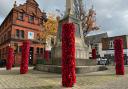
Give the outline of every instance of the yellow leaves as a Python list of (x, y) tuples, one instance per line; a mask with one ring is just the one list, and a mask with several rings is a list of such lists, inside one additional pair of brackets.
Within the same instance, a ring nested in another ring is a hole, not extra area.
[(57, 32), (58, 23), (56, 19), (54, 19), (54, 17), (50, 15), (49, 16), (47, 22), (44, 22), (42, 26), (43, 28), (42, 32), (40, 34), (40, 38), (44, 40), (48, 39), (50, 36), (55, 36)]
[(45, 30), (45, 31), (49, 33), (49, 35), (53, 35), (56, 34), (57, 30), (57, 21), (55, 20), (51, 17), (50, 17), (47, 22), (44, 23), (43, 26)]
[(47, 28), (45, 29), (48, 29), (54, 32), (56, 31), (56, 25), (57, 27), (56, 22), (56, 21), (49, 19), (47, 23), (46, 21), (46, 26)]

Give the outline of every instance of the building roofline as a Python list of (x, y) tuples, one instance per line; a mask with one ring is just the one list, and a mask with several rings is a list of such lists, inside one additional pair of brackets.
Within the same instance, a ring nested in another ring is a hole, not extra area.
[(0, 30), (2, 26), (3, 25), (10, 15), (11, 14), (12, 14), (14, 8), (12, 8), (8, 14), (6, 16), (3, 21), (0, 25)]
[(110, 39), (118, 37), (127, 37), (128, 35), (117, 35), (119, 36), (115, 36), (104, 38), (101, 39)]
[(117, 37), (124, 36), (128, 36), (128, 35), (118, 35), (114, 36), (111, 36), (108, 38), (113, 37)]
[(107, 32), (98, 34), (87, 36), (85, 37), (91, 37), (101, 35), (106, 34), (107, 36), (108, 38), (108, 36)]

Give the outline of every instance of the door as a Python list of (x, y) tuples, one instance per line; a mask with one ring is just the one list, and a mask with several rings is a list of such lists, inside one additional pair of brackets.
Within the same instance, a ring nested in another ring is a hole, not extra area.
[(33, 65), (33, 56), (34, 48), (32, 47), (30, 47), (29, 60), (29, 65)]

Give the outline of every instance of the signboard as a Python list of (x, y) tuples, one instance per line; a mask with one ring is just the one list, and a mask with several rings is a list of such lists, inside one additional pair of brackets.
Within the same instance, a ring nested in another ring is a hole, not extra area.
[(34, 39), (34, 32), (28, 32), (28, 39)]

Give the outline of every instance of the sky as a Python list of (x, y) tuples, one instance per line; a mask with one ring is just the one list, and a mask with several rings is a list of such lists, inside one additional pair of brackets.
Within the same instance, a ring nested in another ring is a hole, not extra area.
[[(97, 25), (101, 26), (100, 27), (100, 30), (98, 31), (91, 32), (90, 35), (92, 35), (100, 33), (107, 32), (109, 36), (126, 35), (128, 35), (128, 24), (127, 26), (128, 20), (128, 4), (127, 6), (128, 0), (91, 0), (93, 1), (89, 0), (84, 0), (84, 3), (86, 3), (86, 7), (91, 7), (91, 6), (93, 2), (94, 8), (96, 11), (96, 17)], [(63, 12), (65, 9), (65, 1), (67, 0), (36, 0), (39, 5), (40, 9), (43, 11), (43, 10), (47, 12), (55, 12), (55, 9), (59, 9)], [(8, 14), (13, 6), (15, 0), (0, 0), (0, 25), (4, 19)], [(17, 4), (21, 4), (25, 3), (26, 0), (16, 0), (17, 2)]]

